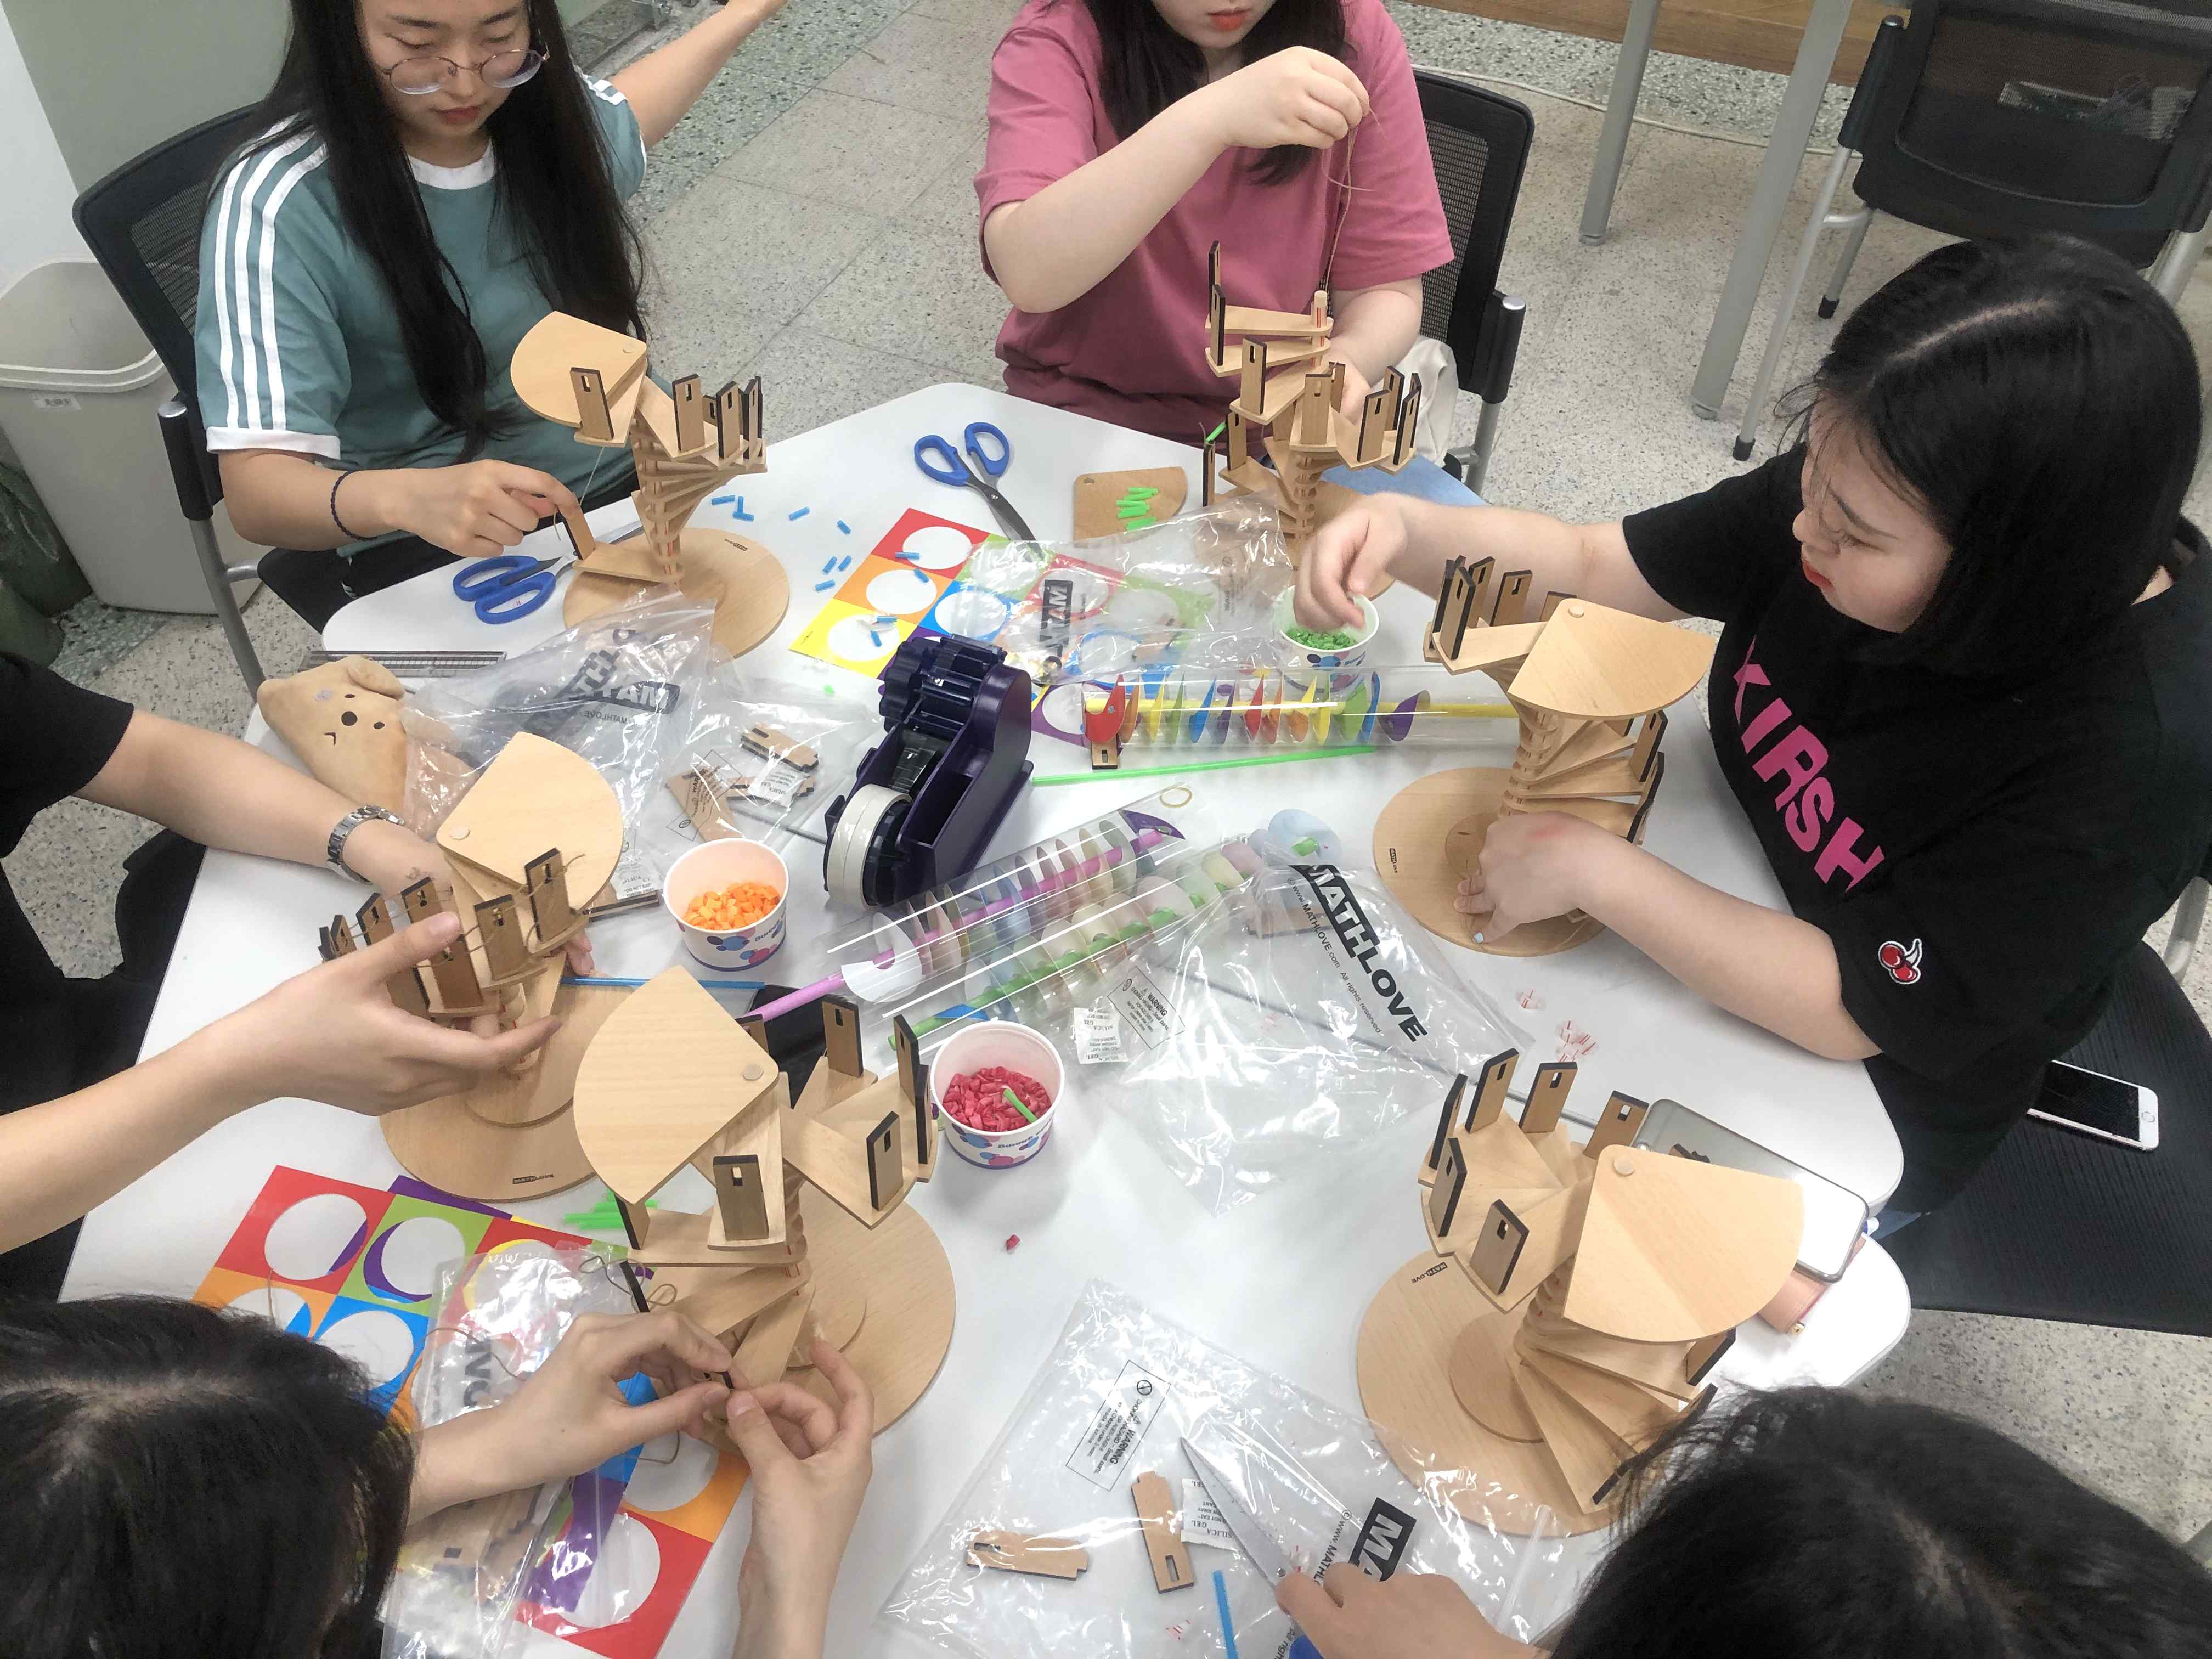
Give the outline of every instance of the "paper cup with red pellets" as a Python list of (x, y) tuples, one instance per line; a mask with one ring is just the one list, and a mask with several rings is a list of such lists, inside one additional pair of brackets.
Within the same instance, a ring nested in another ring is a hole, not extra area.
[[(688, 953), (709, 968), (732, 971), (757, 966), (775, 954), (784, 941), (788, 873), (778, 854), (757, 842), (730, 838), (708, 842), (684, 854), (672, 866), (664, 883), (663, 902), (679, 928)], [(711, 906), (716, 895), (728, 895), (732, 888), (739, 889), (729, 914), (732, 919), (703, 926), (690, 920), (704, 899)], [(757, 902), (773, 896), (766, 910), (751, 914), (742, 902), (748, 898)]]
[[(929, 1056), (929, 1090), (941, 1135), (957, 1156), (980, 1167), (1008, 1169), (1032, 1158), (1048, 1142), (1064, 1083), (1063, 1064), (1052, 1042), (1033, 1029), (1012, 1022), (988, 1021), (967, 1025)], [(1023, 1103), (1018, 1107), (1006, 1097), (1009, 1091)]]

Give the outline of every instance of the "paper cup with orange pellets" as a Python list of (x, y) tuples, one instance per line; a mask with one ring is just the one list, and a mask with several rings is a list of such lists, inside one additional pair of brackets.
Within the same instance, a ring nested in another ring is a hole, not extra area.
[(664, 884), (663, 902), (680, 929), (685, 947), (695, 958), (712, 969), (738, 969), (753, 967), (770, 958), (784, 942), (788, 872), (780, 855), (759, 842), (732, 838), (708, 842), (684, 854), (672, 866)]

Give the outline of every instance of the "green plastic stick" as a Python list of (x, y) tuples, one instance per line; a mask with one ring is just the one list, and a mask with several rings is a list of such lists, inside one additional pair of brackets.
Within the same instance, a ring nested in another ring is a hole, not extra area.
[(1103, 781), (1178, 775), (1193, 773), (1370, 754), (1375, 752), (1375, 745), (1352, 745), (1148, 768), (1074, 772), (1030, 778), (1032, 787), (1075, 784)]
[(1025, 1121), (1033, 1124), (1037, 1121), (1035, 1114), (1030, 1111), (1011, 1087), (1002, 1085), (1002, 1095), (1006, 1103), (1018, 1111)]

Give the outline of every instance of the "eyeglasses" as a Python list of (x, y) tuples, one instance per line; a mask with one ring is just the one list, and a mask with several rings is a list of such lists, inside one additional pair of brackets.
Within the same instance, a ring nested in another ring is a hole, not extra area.
[(448, 80), (471, 70), (489, 87), (506, 90), (531, 80), (544, 62), (544, 53), (535, 49), (518, 49), (498, 53), (471, 66), (439, 56), (412, 56), (381, 70), (396, 91), (406, 95), (424, 96), (441, 89)]

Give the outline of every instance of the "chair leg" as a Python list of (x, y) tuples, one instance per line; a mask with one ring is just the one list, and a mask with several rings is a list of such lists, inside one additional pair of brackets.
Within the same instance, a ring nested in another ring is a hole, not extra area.
[(2163, 963), (2178, 981), (2184, 977), (2191, 966), (2205, 921), (2208, 893), (2212, 893), (2212, 884), (2201, 877), (2190, 882), (2177, 904), (2167, 945), (2162, 954)]
[(232, 586), (234, 573), (224, 559), (210, 520), (192, 520), (188, 521), (217, 620), (222, 626), (240, 672), (250, 692), (257, 692), (265, 677), (246, 627)]
[(2208, 234), (2212, 234), (2212, 220), (2194, 232), (2179, 232), (2170, 237), (2167, 245), (2148, 274), (2153, 286), (2172, 304), (2179, 304), (2204, 252)]
[(1838, 306), (1843, 289), (1854, 265), (1875, 216), (1875, 210), (1863, 207), (1856, 217), (1832, 276), (1818, 307), (1818, 315), (1824, 319), (1832, 318)]
[(1486, 487), (1487, 470), (1492, 458), (1504, 405), (1502, 399), (1495, 402), (1486, 400), (1481, 402), (1478, 424), (1463, 482), (1473, 494), (1482, 496)]
[(1778, 302), (1765, 352), (1747, 399), (1733, 452), (1737, 460), (1749, 459), (1774, 377), (1778, 371), (1790, 319), (1808, 276), (1817, 243), (1852, 154), (1839, 146), (1823, 179), (1790, 277)]

